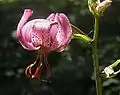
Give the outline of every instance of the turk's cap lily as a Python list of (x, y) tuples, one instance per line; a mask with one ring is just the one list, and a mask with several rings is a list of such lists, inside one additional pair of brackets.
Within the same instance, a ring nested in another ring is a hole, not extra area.
[(64, 48), (68, 45), (71, 40), (72, 34), (72, 30), (70, 22), (66, 15), (62, 13), (53, 13), (46, 19), (34, 19), (30, 21), (27, 22), (27, 21), (32, 14), (34, 12), (30, 9), (25, 9), (21, 19), (18, 25), (17, 30), (17, 36), (19, 41), (24, 48), (28, 50), (37, 50), (43, 47), (45, 51), (60, 51), (64, 50)]
[[(35, 62), (27, 67), (25, 73), (27, 76), (33, 79), (40, 79), (41, 72), (43, 71), (43, 68), (45, 68), (47, 77), (47, 80), (51, 75), (51, 69), (47, 61), (47, 53), (51, 51), (63, 51), (67, 46), (70, 42), (72, 37), (72, 30), (70, 22), (66, 15), (62, 13), (53, 13), (50, 15), (45, 19), (35, 19), (28, 21), (29, 17), (32, 15), (33, 11), (30, 9), (25, 9), (21, 19), (18, 25), (17, 30), (17, 37), (19, 41), (23, 47), (23, 48), (31, 51), (36, 50), (38, 51), (38, 54), (36, 59)], [(34, 66), (36, 68), (34, 72), (33, 70)], [(42, 55), (44, 55), (43, 58), (43, 62), (42, 59)], [(36, 66), (37, 64), (37, 68)]]

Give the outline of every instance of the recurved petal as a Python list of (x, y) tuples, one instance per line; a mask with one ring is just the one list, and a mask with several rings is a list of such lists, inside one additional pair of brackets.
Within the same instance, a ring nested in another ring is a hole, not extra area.
[[(23, 47), (25, 49), (29, 50), (33, 51), (31, 50), (36, 50), (40, 48), (40, 46), (35, 46), (31, 39), (32, 36), (34, 36), (34, 38), (37, 37), (31, 33), (35, 33), (34, 34), (36, 33), (32, 31), (34, 30), (32, 29), (33, 25), (33, 21), (30, 21), (26, 23), (21, 30), (21, 36), (19, 40), (19, 41)], [(35, 41), (36, 43), (38, 42), (36, 41)], [(33, 39), (35, 40), (37, 39), (35, 39)]]
[(21, 19), (19, 23), (18, 22), (17, 31), (17, 37), (19, 41), (25, 49), (26, 49), (34, 50), (34, 46), (33, 48), (32, 44), (27, 43), (29, 42), (24, 41), (23, 35), (22, 34), (22, 30), (28, 19), (32, 14), (34, 12), (30, 9), (25, 9)]
[(52, 14), (50, 14), (47, 18), (47, 20), (52, 21), (54, 21), (55, 15), (53, 12)]
[(64, 33), (67, 38), (71, 37), (72, 33), (71, 23), (70, 22), (66, 15), (62, 13), (61, 14), (60, 12), (58, 21), (60, 22), (60, 27), (61, 25), (62, 31), (60, 32), (64, 32)]
[(49, 51), (53, 51), (57, 49), (59, 46), (59, 41), (57, 37), (58, 28), (58, 24), (54, 24), (56, 25), (52, 25), (50, 31), (51, 44), (50, 49), (49, 47)]
[[(71, 40), (72, 34), (72, 30), (70, 22), (66, 15), (62, 13), (61, 14), (60, 12), (59, 17), (58, 19), (61, 30), (60, 33), (61, 31), (62, 37), (62, 43), (60, 47), (61, 48), (62, 46), (63, 48), (67, 46)], [(60, 50), (61, 50), (62, 49), (60, 49)]]
[(32, 15), (33, 11), (30, 9), (25, 9), (21, 19), (20, 20), (17, 27), (17, 36), (20, 41), (21, 37), (20, 39), (21, 36), (21, 30), (27, 21), (30, 16)]
[(57, 23), (51, 26), (50, 33), (52, 41), (50, 49), (51, 51), (55, 50), (60, 51), (64, 50), (64, 49), (68, 44), (71, 40), (72, 32), (71, 25), (68, 18), (62, 13), (58, 14), (60, 13), (56, 13), (55, 16), (53, 14), (49, 16), (49, 19), (52, 18), (52, 21), (56, 21)]
[(49, 21), (45, 19), (40, 19), (38, 20), (33, 20), (35, 21), (33, 29), (32, 36), (31, 34), (32, 38), (30, 38), (34, 40), (32, 41), (36, 44), (34, 45), (37, 46), (41, 45), (46, 48), (49, 48), (50, 46), (50, 31), (49, 33), (50, 29), (50, 21)]
[(62, 46), (58, 48), (57, 51), (60, 52), (61, 52), (67, 47), (71, 40), (71, 38), (68, 40), (67, 40), (66, 44), (62, 45), (60, 45)]
[(30, 39), (31, 41), (31, 32), (33, 31), (32, 26), (33, 28), (33, 21), (30, 21), (26, 23), (23, 27), (21, 31), (22, 37), (24, 41), (31, 42)]

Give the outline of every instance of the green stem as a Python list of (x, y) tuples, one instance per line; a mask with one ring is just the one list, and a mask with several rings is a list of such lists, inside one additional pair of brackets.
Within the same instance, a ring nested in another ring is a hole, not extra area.
[(99, 19), (97, 16), (95, 19), (94, 30), (93, 43), (92, 51), (93, 59), (94, 72), (94, 76), (96, 84), (96, 87), (97, 95), (102, 95), (102, 88), (101, 77), (99, 75), (99, 67), (98, 54), (98, 31)]

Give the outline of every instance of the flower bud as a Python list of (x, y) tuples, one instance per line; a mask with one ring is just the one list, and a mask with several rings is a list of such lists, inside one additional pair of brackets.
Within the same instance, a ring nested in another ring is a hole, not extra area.
[(100, 1), (92, 2), (90, 1), (92, 0), (88, 0), (88, 4), (90, 12), (95, 16), (101, 16), (106, 9), (111, 5), (112, 1), (110, 0), (105, 0), (101, 2)]
[(112, 1), (110, 0), (106, 0), (104, 1), (100, 3), (99, 2), (96, 8), (97, 15), (98, 14), (103, 14), (104, 11), (111, 5)]

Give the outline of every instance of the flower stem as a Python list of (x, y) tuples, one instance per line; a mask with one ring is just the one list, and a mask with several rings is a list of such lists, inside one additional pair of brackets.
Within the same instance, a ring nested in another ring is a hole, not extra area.
[(102, 88), (101, 77), (99, 75), (99, 66), (98, 53), (98, 29), (99, 21), (99, 17), (95, 17), (94, 31), (93, 42), (92, 52), (93, 60), (94, 72), (94, 76), (96, 84), (96, 89), (97, 95), (102, 95)]

